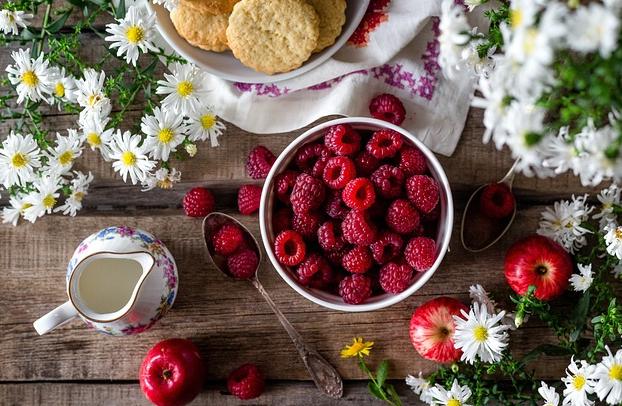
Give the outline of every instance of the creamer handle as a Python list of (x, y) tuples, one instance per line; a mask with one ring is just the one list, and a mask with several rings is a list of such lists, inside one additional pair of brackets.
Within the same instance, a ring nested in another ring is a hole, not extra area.
[(42, 335), (71, 320), (77, 316), (77, 311), (70, 301), (69, 301), (59, 306), (34, 322), (33, 325), (38, 334)]

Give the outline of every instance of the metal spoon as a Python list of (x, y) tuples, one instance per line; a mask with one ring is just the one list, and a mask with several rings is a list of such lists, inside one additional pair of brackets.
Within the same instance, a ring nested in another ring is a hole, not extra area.
[[(479, 199), (484, 188), (491, 184), (486, 184), (479, 187), (470, 197), (466, 205), (462, 219), (461, 226), (461, 238), (462, 244), (467, 251), (476, 252), (482, 251), (490, 247), (498, 241), (507, 231), (510, 227), (516, 215), (516, 204), (511, 214), (503, 218), (499, 219), (492, 218), (488, 216), (479, 209)], [(505, 183), (511, 190), (513, 181), (515, 176), (515, 169), (519, 161), (518, 158), (508, 172), (498, 183)]]
[[(262, 295), (290, 336), (304, 363), (317, 387), (330, 397), (335, 398), (341, 398), (343, 394), (343, 381), (337, 372), (319, 353), (309, 346), (306, 342), (293, 327), (270, 297), (260, 282), (255, 271), (254, 275), (249, 279)], [(216, 268), (229, 277), (234, 278), (226, 266), (226, 259), (214, 252), (210, 242), (210, 235), (225, 223), (233, 223), (240, 227), (244, 236), (244, 244), (257, 253), (260, 264), (261, 260), (261, 252), (257, 241), (248, 229), (231, 216), (222, 213), (212, 212), (203, 220), (203, 235), (209, 256)]]

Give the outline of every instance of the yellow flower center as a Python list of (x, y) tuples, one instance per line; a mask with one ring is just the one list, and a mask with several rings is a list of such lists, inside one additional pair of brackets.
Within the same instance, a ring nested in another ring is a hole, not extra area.
[(456, 399), (451, 399), (447, 402), (447, 406), (462, 406), (462, 402)]
[(21, 78), (24, 83), (28, 86), (30, 87), (34, 87), (38, 84), (39, 80), (36, 74), (32, 71), (26, 71), (22, 76)]
[(56, 96), (59, 98), (63, 97), (65, 94), (65, 89), (64, 85), (60, 82), (57, 82), (55, 88)]
[(167, 178), (166, 179), (157, 181), (157, 186), (163, 189), (171, 189), (173, 186), (173, 182), (169, 181), (171, 180)]
[(515, 29), (517, 27), (522, 23), (522, 19), (523, 19), (522, 13), (520, 10), (516, 9), (517, 10), (511, 10), (510, 15), (510, 21), (511, 27)]
[(527, 32), (527, 33), (524, 44), (524, 49), (526, 54), (531, 54), (535, 47), (536, 38), (537, 34), (537, 30), (534, 28), (530, 28)]
[(124, 152), (121, 159), (124, 165), (128, 166), (132, 166), (136, 163), (137, 159), (135, 154), (129, 151), (125, 151), (127, 152)]
[(583, 386), (584, 386), (586, 381), (584, 377), (579, 375), (575, 375), (573, 378), (572, 383), (575, 387), (577, 390), (581, 390)]
[(69, 164), (73, 161), (74, 155), (72, 151), (68, 150), (59, 156), (59, 161), (62, 166), (65, 166)]
[(620, 381), (622, 381), (622, 365), (613, 365), (609, 373), (610, 378)]
[(101, 139), (99, 135), (95, 133), (91, 133), (87, 135), (87, 141), (91, 147), (97, 148), (98, 147), (101, 145)]
[(129, 41), (135, 44), (143, 40), (144, 36), (144, 32), (143, 29), (137, 26), (132, 26), (126, 30), (125, 34), (128, 40)]
[(12, 157), (11, 161), (12, 165), (16, 168), (20, 168), (25, 166), (28, 162), (29, 161), (28, 157), (24, 154), (20, 152), (19, 152)]
[(189, 82), (185, 81), (178, 84), (177, 90), (180, 96), (183, 97), (187, 97), (192, 94), (193, 90), (193, 85)]
[(477, 341), (481, 342), (485, 341), (488, 337), (488, 329), (482, 326), (478, 326), (474, 331), (474, 337)]
[(174, 137), (174, 133), (171, 128), (164, 128), (159, 131), (158, 136), (159, 141), (164, 144), (167, 144), (172, 141), (173, 137)]
[(56, 203), (56, 199), (50, 195), (48, 195), (43, 199), (43, 203), (44, 207), (48, 209), (53, 207)]
[(94, 94), (90, 96), (88, 102), (89, 105), (92, 106), (94, 105), (101, 100), (100, 96)]
[(205, 115), (201, 117), (201, 124), (203, 128), (207, 130), (213, 127), (216, 121), (216, 118), (212, 115)]
[(26, 211), (25, 210), (33, 206), (31, 203), (25, 203), (21, 206), (20, 210), (22, 214)]
[(615, 236), (617, 240), (622, 240), (622, 227), (617, 227), (615, 231)]
[(85, 193), (83, 192), (76, 192), (74, 196), (76, 201), (80, 202), (83, 198), (85, 195)]

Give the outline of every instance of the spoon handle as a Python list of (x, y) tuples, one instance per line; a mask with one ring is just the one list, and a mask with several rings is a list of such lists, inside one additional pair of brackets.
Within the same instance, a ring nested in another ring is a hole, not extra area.
[(343, 394), (343, 383), (341, 378), (333, 366), (328, 363), (319, 353), (309, 346), (289, 322), (277, 306), (270, 297), (267, 292), (257, 278), (253, 277), (251, 280), (253, 284), (262, 295), (290, 336), (304, 363), (317, 387), (330, 397), (335, 398), (341, 398)]

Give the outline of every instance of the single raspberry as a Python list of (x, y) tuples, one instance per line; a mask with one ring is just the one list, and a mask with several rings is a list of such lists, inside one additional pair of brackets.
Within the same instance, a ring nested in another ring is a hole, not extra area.
[(371, 252), (369, 248), (365, 246), (356, 246), (351, 250), (344, 255), (342, 261), (342, 266), (348, 271), (354, 274), (363, 274), (371, 268), (373, 264), (373, 260)]
[(371, 287), (371, 279), (365, 275), (355, 274), (344, 277), (339, 284), (339, 293), (345, 303), (352, 304), (358, 304), (362, 303), (370, 297), (372, 292)]
[(329, 128), (324, 138), (324, 144), (337, 155), (352, 155), (359, 151), (361, 146), (361, 138), (358, 132), (354, 128), (347, 124), (341, 124), (339, 125), (335, 125)]
[(439, 220), (440, 217), (441, 207), (438, 203), (434, 208), (433, 210), (428, 213), (420, 213), (421, 215), (421, 221), (424, 223), (428, 224), (433, 223)]
[(404, 120), (406, 115), (406, 111), (403, 104), (400, 99), (393, 95), (385, 93), (377, 96), (372, 100), (369, 106), (369, 110), (372, 117), (378, 119), (386, 121), (399, 126)]
[(264, 146), (256, 146), (249, 154), (246, 163), (246, 170), (251, 178), (257, 180), (266, 178), (270, 170), (276, 159), (274, 154)]
[(325, 168), (329, 160), (329, 159), (333, 158), (332, 152), (330, 155), (328, 155), (320, 156), (316, 161), (312, 169), (310, 174), (315, 178), (320, 179), (322, 179)]
[(370, 153), (366, 151), (362, 151), (356, 156), (354, 160), (356, 167), (358, 176), (367, 177), (371, 176), (371, 174), (381, 166), (381, 161)]
[(254, 185), (243, 185), (238, 192), (238, 207), (241, 214), (245, 215), (249, 215), (259, 209), (262, 191), (261, 187)]
[(349, 243), (357, 245), (370, 245), (375, 240), (377, 232), (377, 228), (371, 219), (368, 212), (366, 211), (351, 210), (344, 219), (341, 225), (344, 238)]
[(406, 180), (406, 191), (408, 199), (414, 204), (417, 209), (424, 213), (428, 213), (432, 211), (439, 201), (439, 187), (437, 181), (430, 177), (425, 175), (414, 175)]
[(293, 170), (288, 169), (278, 174), (275, 178), (274, 184), (276, 197), (282, 202), (287, 205), (291, 205), (290, 196), (297, 178), (300, 174), (300, 172)]
[(319, 158), (324, 157), (331, 157), (331, 151), (327, 147), (320, 143), (310, 143), (312, 144), (307, 144), (299, 148), (294, 158), (295, 165), (304, 173), (311, 174), (314, 166)]
[(212, 235), (211, 242), (215, 253), (221, 255), (229, 255), (236, 251), (241, 246), (243, 239), (243, 235), (241, 230), (236, 224), (225, 224)]
[(242, 400), (247, 400), (257, 398), (263, 393), (265, 385), (265, 381), (263, 376), (256, 365), (249, 363), (247, 363), (234, 370), (229, 376), (227, 380), (227, 386), (229, 391), (235, 396)]
[(405, 177), (409, 177), (413, 175), (421, 175), (425, 173), (427, 169), (427, 162), (424, 154), (417, 148), (407, 146), (403, 146), (398, 155), (398, 166), (402, 171)]
[(366, 150), (378, 159), (388, 158), (392, 158), (402, 146), (402, 139), (399, 133), (390, 129), (383, 129), (376, 131), (366, 145)]
[(303, 173), (296, 180), (290, 198), (293, 210), (296, 213), (304, 213), (319, 208), (323, 202), (326, 194), (325, 187), (322, 181), (314, 178), (310, 175)]
[(342, 248), (338, 250), (324, 251), (323, 253), (324, 255), (328, 260), (331, 264), (337, 267), (341, 267), (342, 263), (342, 259), (345, 254), (353, 247), (349, 245), (347, 245)]
[(492, 218), (502, 218), (507, 216), (513, 212), (516, 204), (515, 199), (508, 185), (504, 183), (492, 183), (484, 188), (480, 196), (479, 203), (480, 210), (485, 215)]
[(327, 259), (317, 252), (313, 252), (304, 259), (297, 268), (296, 272), (299, 280), (303, 285), (318, 289), (323, 289), (334, 283), (334, 273), (330, 264)]
[(273, 216), (272, 222), (274, 234), (278, 234), (284, 231), (292, 228), (292, 222), (293, 212), (290, 207), (282, 207), (275, 212)]
[(233, 276), (238, 279), (250, 279), (256, 272), (259, 260), (257, 255), (253, 250), (247, 249), (242, 249), (227, 257), (227, 267)]
[(342, 190), (334, 190), (330, 189), (326, 197), (324, 204), (324, 209), (328, 216), (335, 219), (341, 219), (345, 218), (350, 209), (345, 205), (342, 199)]
[(306, 251), (306, 245), (301, 236), (293, 230), (286, 230), (277, 235), (274, 242), (274, 253), (278, 261), (282, 264), (288, 266), (293, 266), (299, 264), (304, 258)]
[(397, 167), (390, 165), (383, 165), (371, 174), (370, 179), (374, 185), (376, 190), (380, 196), (388, 199), (396, 197), (401, 194), (404, 181), (404, 176), (401, 170)]
[(352, 209), (361, 210), (366, 210), (375, 202), (376, 196), (373, 184), (368, 178), (361, 178), (352, 179), (344, 188), (342, 194), (342, 198), (345, 204)]
[(213, 211), (215, 204), (213, 195), (210, 191), (202, 187), (194, 187), (183, 197), (183, 207), (187, 216), (194, 217), (204, 217)]
[(313, 210), (307, 213), (294, 213), (292, 219), (292, 230), (296, 232), (302, 236), (304, 240), (309, 241), (317, 239), (317, 233), (320, 226), (324, 220), (324, 216), (322, 212), (317, 210)]
[(384, 230), (379, 233), (378, 237), (370, 246), (371, 253), (373, 258), (378, 265), (383, 265), (393, 260), (402, 254), (404, 243), (402, 237), (398, 234), (388, 230)]
[(435, 261), (435, 242), (431, 238), (423, 237), (417, 237), (411, 239), (405, 247), (404, 254), (409, 265), (415, 270), (420, 272), (425, 271), (431, 268)]
[(385, 220), (389, 228), (394, 231), (401, 234), (408, 234), (414, 232), (420, 224), (420, 216), (418, 210), (408, 201), (404, 199), (397, 199), (392, 202), (387, 210), (385, 217)]
[(336, 220), (331, 220), (326, 222), (320, 226), (317, 232), (317, 240), (321, 247), (325, 251), (333, 251), (342, 249), (345, 245), (345, 241), (342, 235), (340, 224)]
[(337, 156), (329, 159), (324, 169), (322, 178), (327, 186), (332, 189), (343, 189), (348, 182), (356, 178), (356, 166), (352, 160), (344, 156)]
[(390, 262), (385, 265), (380, 269), (379, 280), (382, 288), (385, 292), (397, 294), (402, 292), (410, 286), (410, 281), (412, 276), (413, 270), (409, 265), (397, 265), (396, 263)]

